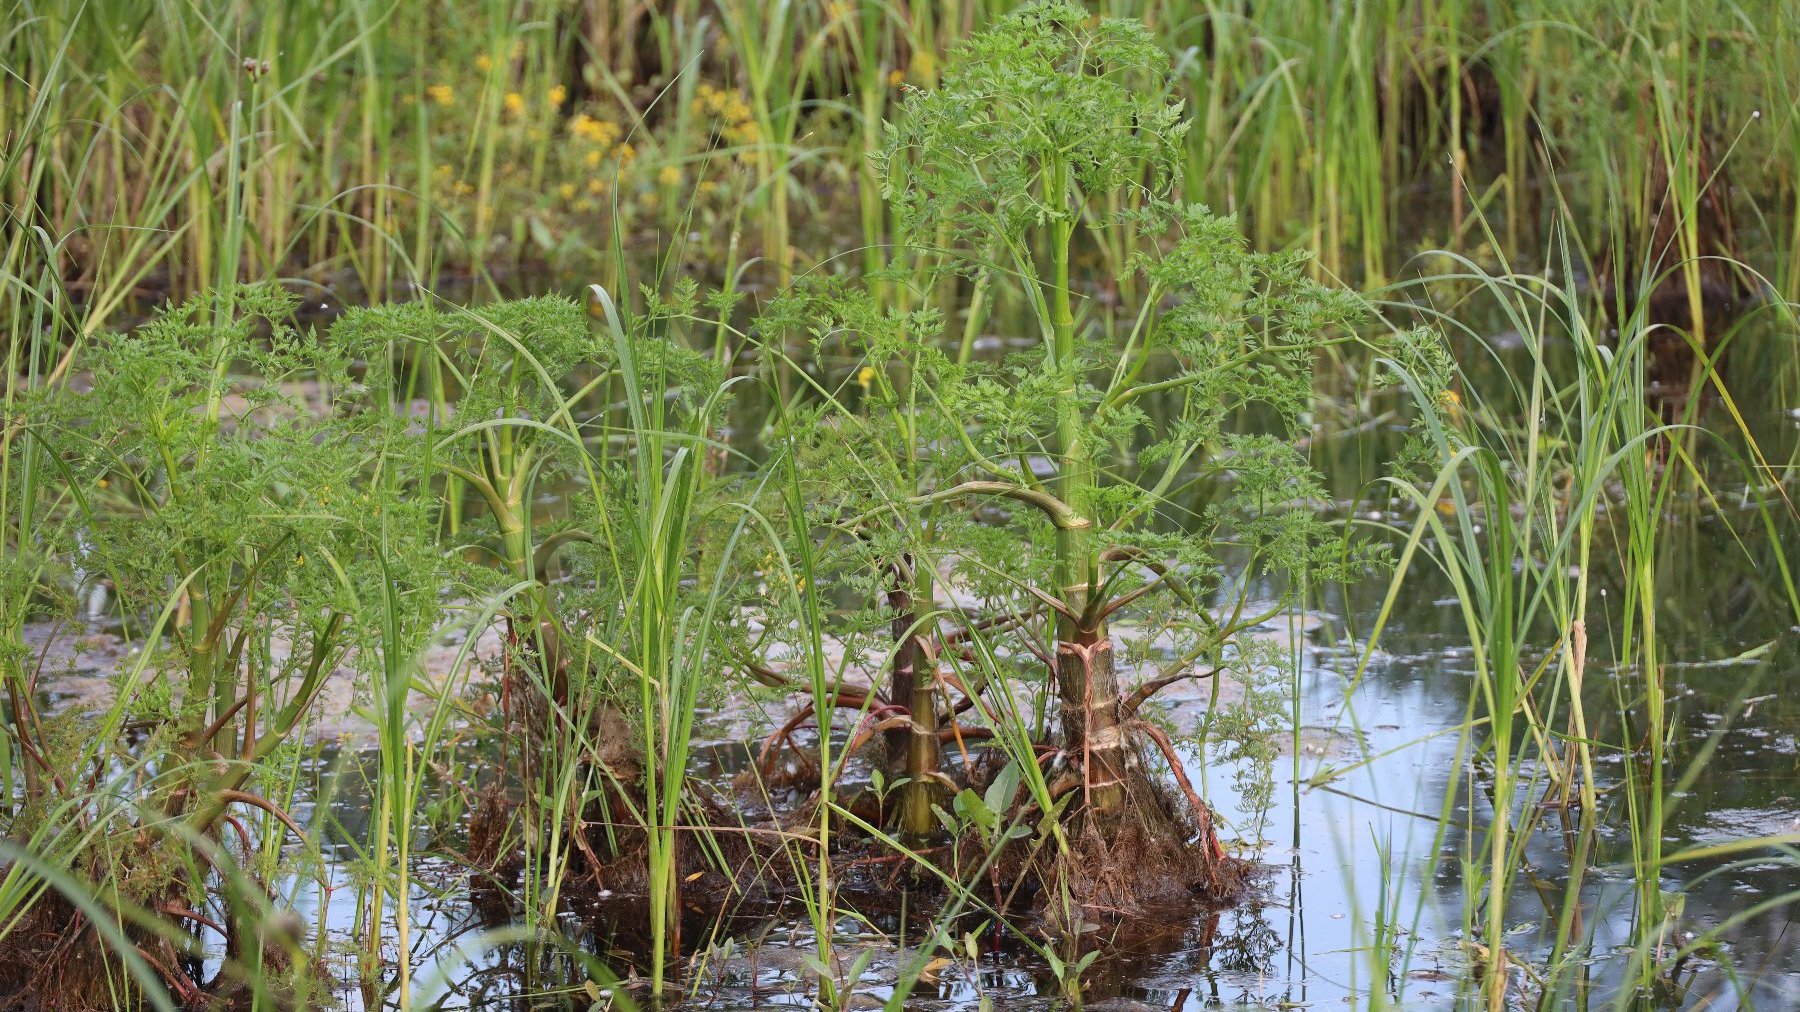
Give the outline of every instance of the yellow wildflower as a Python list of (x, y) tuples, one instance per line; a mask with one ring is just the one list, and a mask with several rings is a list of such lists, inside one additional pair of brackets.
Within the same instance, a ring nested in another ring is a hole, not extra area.
[(441, 84), (433, 84), (426, 89), (427, 96), (433, 101), (442, 106), (451, 106), (455, 104), (455, 97), (453, 89), (449, 85)]
[(602, 177), (594, 177), (589, 180), (587, 184), (587, 190), (589, 194), (597, 195), (603, 193), (607, 190), (607, 181)]
[(856, 380), (859, 385), (866, 391), (870, 389), (875, 374), (875, 370), (872, 366), (864, 365), (858, 372)]
[(583, 113), (576, 116), (570, 121), (570, 131), (574, 135), (603, 147), (608, 146), (620, 136), (620, 127), (609, 121), (597, 120)]
[(504, 97), (503, 101), (506, 111), (515, 115), (521, 112), (524, 108), (525, 104), (523, 96), (517, 92), (508, 92)]
[(890, 71), (887, 77), (887, 82), (889, 87), (898, 87), (905, 81), (905, 72), (899, 69), (895, 69)]
[(629, 143), (619, 144), (617, 151), (617, 155), (621, 163), (626, 163), (631, 161), (636, 157), (637, 153), (636, 149)]
[(486, 53), (481, 53), (476, 56), (474, 62), (477, 69), (484, 73), (488, 72), (492, 68), (493, 64), (492, 58)]
[(548, 99), (551, 106), (559, 108), (567, 101), (567, 90), (565, 86), (559, 84), (552, 87), (548, 93)]
[(567, 201), (571, 199), (575, 196), (576, 188), (572, 183), (562, 183), (559, 188), (559, 192), (563, 200)]
[(658, 173), (658, 180), (660, 184), (667, 186), (677, 185), (681, 181), (682, 173), (678, 167), (672, 164), (663, 166)]
[(599, 150), (589, 150), (584, 157), (585, 164), (590, 168), (595, 168), (599, 166), (603, 156), (603, 152)]
[(1438, 396), (1439, 406), (1452, 421), (1460, 421), (1462, 413), (1463, 405), (1460, 397), (1455, 390), (1445, 389)]
[(109, 479), (102, 477), (98, 479), (97, 484), (99, 488), (104, 489), (108, 488), (110, 484)]

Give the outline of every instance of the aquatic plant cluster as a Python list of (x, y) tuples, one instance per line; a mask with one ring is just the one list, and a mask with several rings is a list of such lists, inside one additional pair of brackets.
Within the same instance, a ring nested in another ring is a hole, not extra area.
[[(758, 1005), (758, 960), (799, 953), (782, 985), (816, 1007), (1076, 1007), (1114, 998), (1134, 952), (1197, 952), (1236, 977), (1243, 1002), (1305, 1004), (1305, 972), (1272, 987), (1273, 821), (1291, 818), (1296, 915), (1304, 796), (1353, 796), (1401, 753), (1439, 756), (1405, 811), (1430, 839), (1367, 822), (1378, 882), (1350, 882), (1343, 999), (1371, 1007), (1737, 1007), (1800, 985), (1800, 962), (1742, 946), (1800, 900), (1800, 829), (1689, 833), (1734, 721), (1800, 722), (1759, 680), (1797, 659), (1779, 636), (1723, 660), (1746, 677), (1695, 704), (1681, 554), (1708, 531), (1712, 566), (1742, 573), (1731, 608), (1783, 630), (1800, 626), (1794, 481), (1795, 330), (1791, 95), (1800, 29), (1785, 6), (1551, 0), (1527, 10), (1436, 0), (1332, 4), (844, 2), (144, 4), (23, 4), (0, 39), (7, 379), (1, 445), (0, 1000), (28, 1009)], [(1455, 719), (1378, 747), (1353, 712), (1424, 626), (1456, 670)], [(1720, 876), (1764, 894), (1741, 909), (1689, 909), (1685, 895)], [(1159, 1008), (1225, 1005), (1215, 992), (1142, 984)], [(1696, 705), (1719, 710), (1717, 730), (1687, 734)], [(1457, 909), (1426, 916), (1439, 877)]]

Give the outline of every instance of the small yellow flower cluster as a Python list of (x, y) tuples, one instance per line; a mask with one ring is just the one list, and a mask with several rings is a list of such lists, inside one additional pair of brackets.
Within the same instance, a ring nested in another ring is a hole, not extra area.
[(550, 105), (554, 108), (560, 108), (567, 100), (568, 95), (567, 88), (563, 85), (559, 84), (551, 87), (547, 96)]
[(582, 154), (583, 165), (589, 169), (599, 169), (610, 152), (622, 164), (630, 162), (636, 155), (636, 149), (629, 143), (619, 143), (613, 147), (622, 135), (622, 129), (618, 124), (609, 120), (597, 119), (585, 113), (579, 113), (569, 120), (569, 131), (575, 138), (590, 145)]
[[(606, 148), (597, 148), (588, 151), (584, 156), (584, 164), (589, 168), (598, 168), (601, 164), (606, 153)], [(637, 153), (635, 148), (630, 143), (620, 144), (615, 153), (621, 164), (627, 164), (635, 158)]]
[(510, 115), (517, 115), (524, 111), (525, 103), (523, 96), (517, 92), (507, 92), (503, 99), (504, 108)]
[(429, 99), (439, 105), (447, 107), (454, 105), (456, 100), (454, 90), (447, 84), (434, 84), (426, 87), (426, 94)]
[(601, 148), (607, 148), (620, 138), (622, 131), (618, 124), (607, 120), (594, 119), (585, 113), (579, 113), (569, 121), (569, 130), (576, 137), (596, 145)]
[(474, 187), (465, 180), (456, 176), (452, 165), (444, 163), (438, 163), (433, 170), (434, 182), (448, 190), (451, 195), (458, 197), (466, 196), (474, 191)]
[[(568, 120), (569, 134), (583, 144), (579, 150), (582, 165), (595, 173), (585, 184), (585, 197), (575, 183), (564, 183), (557, 188), (558, 195), (566, 203), (573, 203), (579, 210), (590, 210), (597, 206), (592, 198), (608, 191), (611, 180), (611, 170), (603, 170), (604, 163), (610, 158), (616, 158), (621, 166), (632, 161), (638, 153), (631, 144), (620, 142), (624, 132), (618, 123), (579, 112)], [(566, 94), (552, 96), (566, 99)]]
[(1463, 408), (1462, 400), (1457, 392), (1452, 389), (1445, 389), (1438, 394), (1437, 399), (1439, 409), (1454, 421), (1460, 421)]
[(720, 137), (725, 143), (736, 146), (748, 146), (756, 143), (760, 138), (756, 122), (752, 118), (752, 110), (738, 89), (720, 89), (703, 83), (698, 85), (692, 107), (695, 114), (714, 117), (720, 121)]
[(558, 192), (563, 201), (581, 212), (590, 212), (595, 210), (601, 205), (594, 199), (607, 192), (610, 186), (610, 178), (604, 175), (598, 175), (588, 179), (585, 185), (585, 195), (578, 195), (578, 189), (572, 182), (559, 185)]
[(751, 113), (750, 109), (738, 89), (720, 89), (706, 83), (702, 83), (697, 86), (696, 96), (690, 105), (696, 114), (716, 116), (731, 124), (749, 120)]

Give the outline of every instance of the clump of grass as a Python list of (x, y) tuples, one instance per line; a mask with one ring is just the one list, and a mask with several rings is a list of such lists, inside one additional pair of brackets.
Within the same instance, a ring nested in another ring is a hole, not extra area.
[[(1532, 274), (1490, 272), (1459, 256), (1447, 279), (1467, 284), (1457, 305), (1425, 311), (1483, 353), (1503, 357), (1462, 320), (1486, 318), (1477, 306), (1492, 308), (1524, 342), (1502, 383), (1479, 384), (1444, 359), (1418, 358), (1396, 362), (1424, 421), (1417, 457), (1427, 465), (1415, 479), (1392, 479), (1392, 487), (1418, 512), (1371, 640), (1379, 636), (1417, 554), (1427, 553), (1453, 587), (1474, 661), (1465, 796), (1485, 800), (1485, 825), (1467, 838), (1461, 858), (1470, 958), (1487, 1008), (1504, 1008), (1513, 995), (1518, 965), (1546, 997), (1579, 993), (1598, 942), (1581, 909), (1593, 875), (1610, 861), (1632, 868), (1635, 959), (1622, 998), (1662, 988), (1683, 949), (1673, 941), (1680, 908), (1661, 883), (1673, 862), (1664, 844), (1676, 793), (1707, 763), (1708, 745), (1678, 774), (1656, 590), (1668, 517), (1718, 502), (1706, 475), (1686, 447), (1694, 430), (1664, 422), (1651, 389), (1658, 329), (1641, 306), (1612, 342), (1596, 327), (1604, 311), (1575, 289)], [(1556, 827), (1568, 863), (1567, 880), (1544, 897), (1549, 949), (1541, 960), (1507, 949), (1508, 923), (1522, 917), (1515, 886), (1526, 873), (1528, 844)], [(1608, 783), (1597, 770), (1603, 753), (1625, 757), (1622, 780)], [(1792, 576), (1779, 565), (1765, 576), (1794, 601)], [(1706, 434), (1708, 439), (1743, 440), (1754, 457), (1755, 438), (1743, 429)], [(1552, 246), (1564, 276), (1573, 276), (1571, 248)], [(1697, 487), (1701, 497), (1677, 507), (1676, 488)], [(1755, 511), (1766, 524), (1773, 504), (1757, 494)], [(1443, 830), (1459, 791), (1445, 799)], [(1746, 848), (1778, 842), (1745, 840)]]

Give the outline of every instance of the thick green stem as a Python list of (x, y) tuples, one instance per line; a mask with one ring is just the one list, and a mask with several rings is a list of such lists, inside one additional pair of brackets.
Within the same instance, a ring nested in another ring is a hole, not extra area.
[(938, 772), (941, 759), (933, 688), (929, 680), (920, 679), (915, 682), (908, 703), (912, 716), (908, 731), (906, 769), (909, 780), (902, 789), (901, 826), (903, 835), (910, 839), (921, 839), (936, 832), (938, 823), (933, 809), (937, 796), (935, 776)]
[(933, 678), (920, 676), (918, 665), (926, 655), (919, 642), (917, 601), (912, 586), (912, 567), (910, 558), (894, 567), (893, 586), (888, 596), (893, 615), (895, 650), (890, 676), (888, 701), (907, 706), (911, 715), (909, 723), (886, 734), (890, 752), (904, 754), (906, 782), (901, 789), (899, 823), (903, 838), (914, 840), (925, 838), (936, 832), (937, 822), (932, 806), (937, 799), (935, 780), (941, 762)]
[[(1111, 643), (1103, 620), (1082, 621), (1075, 617), (1089, 614), (1089, 597), (1097, 587), (1091, 523), (1057, 525), (1055, 579), (1068, 611), (1057, 618), (1056, 679), (1061, 704), (1064, 748), (1082, 761), (1084, 805), (1090, 817), (1111, 818), (1124, 808), (1125, 757), (1119, 715), (1120, 698)], [(1053, 272), (1050, 308), (1051, 344), (1047, 360), (1065, 383), (1058, 400), (1057, 445), (1061, 465), (1054, 485), (1057, 498), (1084, 521), (1090, 517), (1096, 480), (1085, 437), (1086, 419), (1078, 388), (1080, 380), (1070, 289), (1070, 241), (1079, 208), (1069, 208), (1069, 214), (1050, 223), (1049, 233)], [(1068, 164), (1057, 158), (1046, 169), (1046, 202), (1059, 207), (1069, 200), (1070, 181)]]

